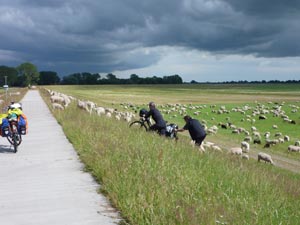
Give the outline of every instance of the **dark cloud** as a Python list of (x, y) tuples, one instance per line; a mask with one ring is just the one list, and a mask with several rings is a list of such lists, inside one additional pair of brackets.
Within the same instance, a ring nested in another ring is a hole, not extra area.
[(159, 62), (160, 54), (156, 52), (148, 52), (143, 49), (160, 46), (171, 46), (208, 51), (217, 54), (252, 54), (258, 57), (283, 57), (300, 55), (300, 46), (298, 42), (300, 35), (300, 27), (298, 22), (300, 18), (300, 2), (295, 0), (287, 2), (276, 0), (271, 1), (247, 0), (155, 0), (148, 1), (132, 0), (50, 0), (46, 1), (20, 0), (13, 1), (5, 0), (0, 0), (0, 52), (14, 52), (16, 60), (35, 61), (41, 69), (51, 69), (65, 73), (80, 71), (109, 72), (113, 70), (120, 70), (144, 67)]

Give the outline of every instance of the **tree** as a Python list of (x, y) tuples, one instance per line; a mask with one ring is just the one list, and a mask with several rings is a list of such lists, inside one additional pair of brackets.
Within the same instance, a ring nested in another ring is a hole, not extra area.
[(41, 85), (50, 85), (59, 84), (60, 80), (60, 77), (58, 76), (56, 72), (50, 71), (41, 71), (40, 74), (39, 78), (39, 82), (37, 82)]
[(22, 64), (17, 67), (18, 75), (21, 77), (23, 77), (23, 84), (20, 85), (25, 86), (26, 86), (34, 84), (37, 84), (39, 79), (39, 73), (36, 66), (33, 64), (29, 62), (27, 62)]
[(7, 78), (7, 83), (9, 86), (13, 86), (17, 82), (18, 76), (18, 72), (15, 68), (11, 67), (4, 66), (0, 66), (0, 84), (5, 84), (5, 75)]

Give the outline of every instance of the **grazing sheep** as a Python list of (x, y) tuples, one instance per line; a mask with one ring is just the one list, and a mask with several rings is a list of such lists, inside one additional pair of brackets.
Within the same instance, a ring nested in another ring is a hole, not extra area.
[(282, 133), (281, 132), (277, 132), (276, 134), (275, 132), (275, 137), (281, 137), (282, 135)]
[(105, 114), (105, 108), (101, 107), (96, 107), (98, 108), (94, 108), (95, 111), (98, 116), (101, 116), (101, 114)]
[(54, 95), (50, 97), (50, 99), (51, 103), (55, 103), (53, 102), (60, 103), (64, 103), (64, 98), (60, 96)]
[(242, 151), (246, 153), (250, 151), (250, 146), (248, 142), (244, 141), (242, 142), (241, 143), (241, 147)]
[(295, 146), (300, 146), (300, 141), (296, 141), (295, 144)]
[(289, 145), (288, 147), (288, 151), (291, 152), (300, 152), (300, 146)]
[(274, 164), (274, 163), (270, 155), (267, 154), (262, 152), (259, 152), (258, 155), (258, 161), (259, 163), (261, 159), (262, 160), (266, 162), (264, 163), (268, 162), (272, 164), (273, 166)]
[(52, 107), (53, 109), (64, 110), (64, 108), (61, 104), (57, 103), (52, 103)]
[(232, 154), (237, 155), (242, 155), (242, 149), (238, 147), (233, 147), (235, 148), (231, 148), (229, 152)]
[(253, 139), (249, 136), (246, 136), (244, 139), (244, 141), (249, 142), (253, 141), (251, 140)]
[(253, 142), (253, 144), (261, 144), (261, 140), (259, 139), (254, 139)]
[(259, 118), (259, 120), (266, 120), (268, 118), (266, 116), (262, 115), (260, 115)]
[(278, 129), (278, 126), (277, 125), (273, 125), (272, 128), (274, 129)]
[(109, 112), (107, 112), (106, 115), (106, 117), (111, 118), (112, 116), (113, 115)]
[(270, 132), (266, 132), (264, 135), (265, 138), (268, 139), (270, 138)]
[(287, 135), (284, 136), (284, 141), (288, 142), (289, 140), (290, 142), (290, 137)]

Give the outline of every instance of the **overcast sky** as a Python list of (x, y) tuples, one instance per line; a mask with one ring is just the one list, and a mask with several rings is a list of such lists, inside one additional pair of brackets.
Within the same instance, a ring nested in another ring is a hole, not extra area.
[(290, 0), (286, 1), (278, 0), (0, 0), (0, 65), (16, 66), (27, 61), (31, 62), (37, 66), (39, 70), (57, 71), (61, 76), (76, 72), (97, 72), (104, 74), (112, 72), (119, 77), (129, 77), (133, 72), (142, 77), (147, 76), (160, 76), (178, 74), (186, 81), (194, 80), (205, 81), (295, 79), (300, 80), (300, 0)]

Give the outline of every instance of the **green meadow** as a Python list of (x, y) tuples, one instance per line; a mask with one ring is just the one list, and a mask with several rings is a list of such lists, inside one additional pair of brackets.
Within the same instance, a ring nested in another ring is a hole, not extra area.
[[(166, 112), (176, 104), (187, 109), (185, 113), (202, 121), (209, 127), (215, 125), (220, 127), (215, 135), (209, 135), (206, 139), (219, 145), (225, 151), (221, 152), (207, 151), (203, 154), (189, 144), (188, 134), (180, 134), (178, 142), (160, 137), (158, 135), (128, 128), (128, 123), (87, 113), (77, 108), (75, 101), (63, 111), (52, 111), (86, 166), (86, 170), (92, 173), (101, 186), (101, 190), (119, 211), (124, 219), (121, 223), (126, 224), (270, 224), (298, 224), (300, 220), (300, 175), (290, 171), (289, 165), (280, 167), (258, 162), (254, 159), (246, 160), (227, 154), (226, 149), (239, 146), (241, 141), (245, 138), (245, 134), (232, 134), (232, 129), (223, 129), (217, 124), (229, 122), (250, 131), (254, 125), (261, 134), (269, 131), (273, 139), (275, 133), (279, 132), (290, 137), (290, 141), (263, 149), (265, 139), (262, 135), (262, 145), (250, 144), (253, 157), (260, 150), (284, 159), (299, 163), (300, 153), (288, 153), (287, 146), (300, 139), (300, 123), (299, 112), (292, 112), (293, 107), (300, 107), (300, 85), (276, 84), (212, 85), (173, 85), (139, 86), (47, 86), (46, 88), (68, 94), (83, 100), (90, 100), (101, 106), (116, 108), (120, 111), (137, 111), (142, 108), (146, 108), (149, 101), (156, 101), (160, 110), (164, 112), (165, 119), (183, 126), (182, 116), (179, 111)], [(266, 114), (267, 120), (259, 120), (257, 115), (250, 118), (256, 120), (249, 123), (246, 119), (258, 105), (262, 105), (271, 111), (275, 107), (281, 106), (283, 111), (297, 124), (286, 123), (279, 117), (274, 117), (272, 113)], [(232, 112), (232, 108), (240, 108), (251, 107), (244, 113)], [(226, 108), (230, 113), (217, 114), (221, 106)], [(45, 100), (50, 105), (48, 92), (42, 91)], [(199, 115), (194, 115), (195, 111), (200, 111)], [(277, 125), (278, 129), (273, 129), (272, 125)]]

